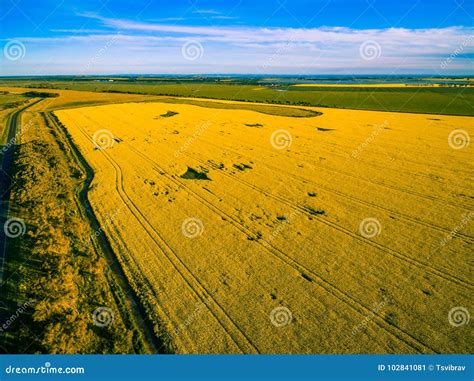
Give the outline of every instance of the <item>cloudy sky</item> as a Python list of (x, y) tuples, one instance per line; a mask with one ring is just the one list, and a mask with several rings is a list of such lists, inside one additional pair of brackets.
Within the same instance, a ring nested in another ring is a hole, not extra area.
[(0, 41), (2, 48), (0, 75), (89, 74), (219, 74), (223, 73), (276, 74), (474, 74), (474, 1), (470, 0), (245, 0), (210, 1), (186, 0), (163, 1), (153, 0), (1, 0), (0, 13)]

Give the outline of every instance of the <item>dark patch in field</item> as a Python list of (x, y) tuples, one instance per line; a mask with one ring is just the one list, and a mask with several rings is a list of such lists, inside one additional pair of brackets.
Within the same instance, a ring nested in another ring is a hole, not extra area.
[(276, 217), (278, 221), (285, 221), (287, 219), (286, 216), (279, 215)]
[(314, 192), (309, 192), (306, 194), (310, 197), (316, 197), (317, 194)]
[(263, 125), (259, 123), (254, 123), (256, 124), (245, 124), (245, 126), (258, 128), (263, 127)]
[(211, 180), (207, 175), (207, 173), (205, 172), (200, 172), (190, 167), (188, 167), (186, 172), (180, 176), (180, 177), (184, 179), (199, 180)]
[(312, 207), (308, 206), (304, 206), (303, 208), (304, 210), (312, 215), (324, 215), (325, 213), (325, 211), (320, 209), (315, 209)]
[(301, 273), (301, 276), (306, 280), (310, 282), (313, 282), (313, 279), (306, 274), (305, 273)]
[(70, 169), (70, 177), (77, 179), (81, 179), (83, 177), (83, 173), (78, 169), (75, 167), (71, 166)]
[(334, 131), (334, 129), (325, 128), (319, 127), (317, 127), (317, 130), (320, 131), (325, 132), (330, 131)]
[(218, 163), (212, 160), (209, 160), (207, 161), (211, 166), (216, 167), (217, 167), (217, 169), (223, 170), (225, 167), (225, 165), (221, 162)]
[(156, 182), (155, 184), (155, 181), (148, 179), (144, 179), (144, 183), (147, 184), (149, 184), (151, 186), (155, 186)]
[(59, 94), (55, 93), (41, 92), (34, 91), (30, 91), (22, 94), (23, 96), (28, 97), (37, 98), (35, 97), (44, 98), (50, 98), (59, 97)]
[(241, 164), (233, 164), (233, 167), (241, 171), (244, 171), (246, 169), (252, 169), (252, 166), (249, 165), (244, 163), (239, 163)]
[(167, 111), (165, 114), (161, 114), (160, 117), (166, 118), (174, 116), (178, 114), (178, 112), (171, 111)]
[(437, 118), (427, 118), (427, 120), (438, 121), (442, 120), (441, 119)]
[(394, 312), (387, 312), (385, 315), (385, 321), (390, 324), (392, 325), (396, 325), (397, 323), (398, 318), (396, 313)]
[(247, 239), (251, 241), (257, 240), (261, 239), (263, 235), (262, 234), (261, 232), (257, 232), (255, 235), (255, 237), (251, 236), (247, 236)]

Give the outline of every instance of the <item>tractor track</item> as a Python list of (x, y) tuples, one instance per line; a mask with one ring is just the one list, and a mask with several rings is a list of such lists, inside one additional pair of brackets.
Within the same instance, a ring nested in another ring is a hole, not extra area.
[[(310, 269), (295, 260), (285, 253), (268, 242), (263, 240), (255, 240), (255, 242), (263, 247), (266, 251), (275, 256), (287, 265), (291, 267), (300, 274), (303, 273), (312, 276), (324, 290), (348, 306), (363, 317), (373, 313), (372, 309), (359, 302), (348, 294)], [(228, 221), (236, 228), (247, 236), (256, 235), (251, 230), (242, 225), (239, 221), (198, 194), (180, 181), (176, 179), (165, 171), (154, 161), (136, 149), (129, 145), (130, 149), (154, 166), (156, 171), (160, 173), (165, 173), (166, 177), (180, 187), (185, 189), (202, 204)], [(386, 322), (381, 316), (375, 314), (374, 321), (382, 329), (418, 352), (427, 353), (436, 353), (436, 351), (420, 341), (402, 329)]]
[[(221, 305), (213, 298), (207, 289), (194, 275), (191, 271), (148, 220), (131, 199), (125, 190), (122, 170), (116, 161), (104, 149), (100, 151), (114, 168), (116, 172), (116, 188), (119, 195), (125, 205), (154, 242), (160, 249), (167, 259), (198, 298), (203, 303), (207, 306), (210, 312), (239, 349), (244, 353), (259, 353), (258, 349), (225, 311)], [(93, 140), (82, 128), (78, 127), (85, 136), (93, 145)], [(214, 304), (216, 308), (210, 307)], [(210, 304), (209, 300), (213, 301)]]
[[(363, 243), (374, 247), (390, 255), (407, 262), (422, 269), (427, 268), (432, 274), (458, 284), (459, 285), (473, 287), (472, 283), (449, 273), (447, 268), (439, 269), (423, 262), (412, 258), (409, 256), (357, 234), (340, 225), (322, 218), (317, 218), (314, 220), (325, 224)], [(309, 216), (313, 216), (305, 208), (283, 197), (275, 195), (244, 180), (238, 178), (221, 170), (222, 173), (231, 178), (256, 191), (285, 204)], [(194, 158), (196, 160), (200, 161), (205, 164), (211, 165), (200, 159)], [(219, 170), (218, 166), (211, 164), (214, 169)]]
[[(317, 169), (328, 172), (332, 174), (334, 173), (351, 178), (352, 179), (366, 183), (373, 186), (378, 186), (390, 189), (403, 194), (407, 193), (413, 196), (429, 200), (444, 205), (448, 205), (454, 207), (458, 209), (468, 209), (469, 207), (463, 204), (461, 207), (459, 203), (452, 202), (449, 200), (440, 198), (411, 190), (411, 189), (397, 187), (389, 184), (384, 184), (379, 182), (375, 182), (359, 177), (350, 174), (333, 168), (323, 167), (322, 166)], [(200, 140), (201, 141), (212, 146), (220, 149), (221, 147), (205, 139), (201, 135)], [(237, 152), (231, 148), (226, 147), (226, 151), (230, 151), (237, 155), (237, 156), (244, 157), (246, 156)], [(297, 176), (303, 180), (318, 186), (320, 185), (309, 180), (305, 178)], [(263, 164), (269, 168), (277, 168), (268, 164), (267, 164)], [(260, 151), (268, 153), (269, 151), (260, 149)], [(474, 237), (466, 236), (472, 239)], [(279, 172), (282, 169), (278, 168)], [(258, 146), (254, 148), (259, 149)], [(247, 157), (250, 161), (252, 159)], [(192, 137), (189, 134), (188, 137)]]
[[(92, 242), (96, 251), (99, 250), (103, 252), (115, 276), (118, 283), (122, 287), (127, 298), (127, 302), (133, 316), (144, 336), (147, 344), (154, 353), (167, 353), (163, 341), (155, 335), (153, 327), (153, 322), (149, 320), (147, 314), (141, 306), (139, 299), (128, 280), (107, 238), (104, 234), (100, 234)], [(81, 214), (88, 219), (93, 230), (100, 231), (100, 224), (95, 215), (87, 195), (92, 181), (94, 177), (94, 172), (85, 159), (73, 141), (66, 128), (59, 123), (57, 118), (53, 112), (41, 113), (53, 128), (60, 134), (70, 150), (73, 157), (84, 171), (86, 177), (81, 186), (76, 197)]]

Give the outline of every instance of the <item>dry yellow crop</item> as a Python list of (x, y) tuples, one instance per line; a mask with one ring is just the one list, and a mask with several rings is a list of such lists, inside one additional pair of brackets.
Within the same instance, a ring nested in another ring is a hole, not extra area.
[(154, 103), (130, 103), (55, 111), (95, 172), (88, 198), (128, 277), (155, 325), (157, 335), (167, 335), (177, 352), (204, 353), (359, 353), (469, 352), (469, 335), (449, 323), (450, 310), (459, 306), (469, 306), (472, 287), (468, 257), (473, 234), (472, 220), (473, 198), (470, 190), (472, 147), (464, 139), (473, 134), (474, 118), (328, 109), (322, 109), (322, 117), (298, 118), (268, 115), (248, 110), (213, 109), (184, 104)]

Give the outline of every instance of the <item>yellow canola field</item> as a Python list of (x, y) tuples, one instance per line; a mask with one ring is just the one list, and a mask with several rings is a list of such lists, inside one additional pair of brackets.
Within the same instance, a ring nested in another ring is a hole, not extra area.
[(469, 257), (473, 239), (472, 145), (452, 148), (452, 131), (459, 128), (473, 136), (474, 118), (328, 109), (320, 117), (306, 118), (275, 116), (244, 110), (214, 109), (182, 104), (156, 103), (129, 103), (55, 111), (95, 173), (88, 196), (101, 225), (156, 328), (156, 334), (166, 338), (177, 353), (395, 353), (470, 352), (468, 326), (455, 327), (452, 323), (452, 308), (471, 308), (472, 285)]

